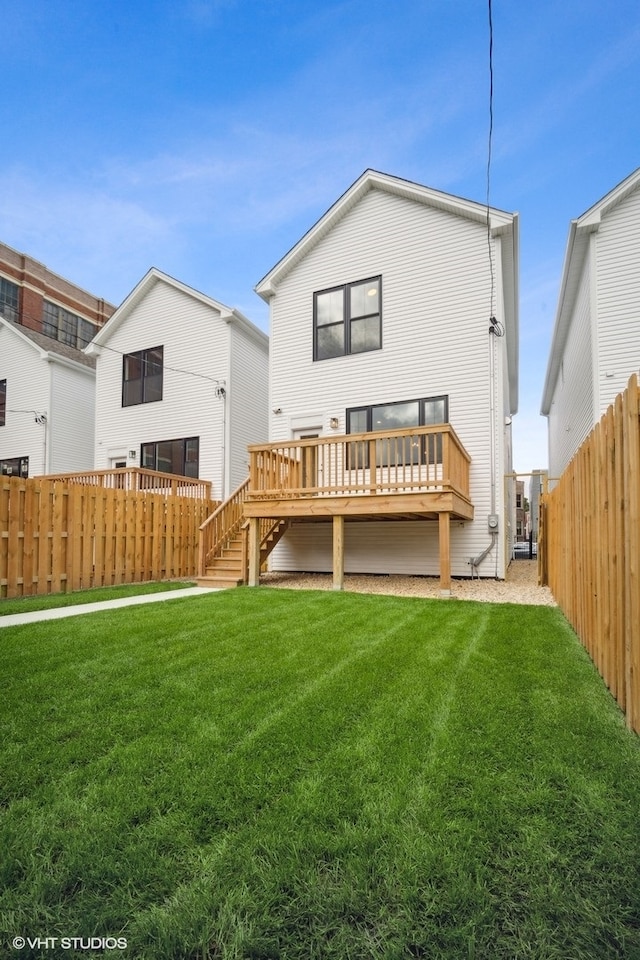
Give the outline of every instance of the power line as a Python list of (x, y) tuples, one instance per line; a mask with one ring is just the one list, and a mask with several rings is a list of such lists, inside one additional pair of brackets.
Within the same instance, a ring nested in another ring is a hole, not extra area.
[[(225, 384), (224, 380), (195, 372), (169, 366), (163, 363), (163, 370), (203, 379), (218, 385)], [(70, 347), (80, 352), (84, 352), (83, 348), (78, 347), (44, 333), (40, 330), (34, 330), (26, 326), (25, 329), (46, 337), (56, 343), (60, 343), (65, 346)], [(23, 312), (20, 316), (24, 319), (35, 321), (37, 323), (42, 323), (42, 318)], [(108, 350), (121, 356), (125, 356), (132, 351), (126, 353), (106, 345), (100, 345), (100, 349)], [(24, 326), (24, 323), (15, 323), (17, 327)], [(96, 333), (103, 328), (99, 327)]]
[(493, 102), (494, 98), (493, 40), (493, 23), (492, 0), (488, 0), (488, 23), (489, 37), (488, 58), (489, 80), (489, 123), (487, 153), (486, 182), (486, 210), (487, 242), (490, 276), (490, 333), (496, 336), (501, 336), (505, 333), (503, 326), (495, 317), (496, 308), (495, 299), (495, 273), (493, 255), (493, 249), (491, 233), (491, 174), (494, 116)]

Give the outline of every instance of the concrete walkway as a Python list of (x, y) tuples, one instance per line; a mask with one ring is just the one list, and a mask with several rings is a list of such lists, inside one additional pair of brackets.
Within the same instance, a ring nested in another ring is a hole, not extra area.
[(207, 594), (214, 592), (213, 588), (189, 587), (182, 589), (172, 590), (105, 601), (61, 607), (4, 616), (0, 616), (0, 628), (64, 618), (83, 614), (136, 605)]

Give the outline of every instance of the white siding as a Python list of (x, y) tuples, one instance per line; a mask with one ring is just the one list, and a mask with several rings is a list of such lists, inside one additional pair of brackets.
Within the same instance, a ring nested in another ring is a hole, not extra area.
[(0, 459), (11, 459), (17, 457), (29, 457), (29, 476), (39, 475), (48, 472), (45, 461), (46, 444), (48, 437), (48, 426), (35, 423), (34, 411), (50, 414), (49, 377), (49, 364), (43, 360), (40, 353), (18, 336), (0, 326), (0, 379), (7, 380), (7, 410), (5, 426), (0, 427)]
[[(491, 507), (490, 471), (489, 304), (490, 284), (485, 225), (375, 189), (367, 194), (279, 284), (271, 306), (270, 410), (281, 408), (281, 415), (271, 413), (270, 434), (272, 440), (289, 438), (295, 429), (320, 425), (329, 433), (329, 418), (338, 417), (338, 432), (344, 432), (346, 407), (442, 395), (449, 396), (449, 419), (471, 457), (471, 494), (477, 521), (452, 528), (452, 574), (470, 576), (469, 557), (479, 554), (490, 543), (486, 519)], [(383, 349), (313, 363), (313, 291), (378, 275), (382, 276)], [(370, 572), (386, 572), (437, 573), (432, 524), (358, 524), (349, 531), (348, 563), (367, 566)], [(319, 529), (291, 531), (274, 557), (274, 568), (309, 569), (318, 562), (316, 545), (327, 533)], [(506, 402), (504, 396), (504, 341), (497, 339), (496, 433), (502, 439)], [(502, 515), (504, 456), (501, 451), (497, 459), (497, 511)], [(481, 575), (496, 575), (496, 559), (494, 553), (481, 567)], [(504, 576), (504, 555), (499, 556), (498, 573)], [(497, 284), (500, 288), (499, 257), (496, 257)], [(390, 534), (397, 527), (398, 538)]]
[(247, 446), (253, 443), (267, 442), (268, 435), (268, 351), (264, 343), (233, 322), (230, 327), (230, 381), (228, 389), (228, 400), (229, 422), (228, 426), (229, 446), (229, 475), (227, 485), (227, 495), (248, 477), (248, 459)]
[[(267, 343), (259, 335), (234, 319), (227, 321), (214, 305), (167, 280), (156, 279), (130, 309), (114, 327), (98, 357), (95, 462), (96, 469), (109, 468), (115, 458), (127, 460), (128, 465), (139, 465), (141, 443), (199, 437), (199, 477), (212, 482), (212, 495), (217, 499), (227, 496), (247, 475), (247, 443), (266, 439), (267, 372)], [(122, 407), (123, 354), (160, 346), (164, 349), (163, 397), (161, 401)]]
[(593, 423), (593, 376), (592, 321), (590, 305), (591, 273), (590, 260), (587, 256), (580, 281), (565, 347), (563, 358), (548, 417), (549, 445), (549, 477), (554, 479), (559, 477), (582, 442), (591, 430)]
[(600, 226), (596, 239), (597, 260), (598, 367), (596, 373), (596, 405), (594, 422), (597, 422), (618, 393), (625, 389), (630, 375), (640, 369), (640, 189), (639, 188), (607, 213)]
[(48, 473), (61, 473), (91, 470), (93, 466), (95, 408), (95, 372), (88, 368), (73, 368), (60, 362), (51, 362), (49, 366), (51, 381), (51, 415), (49, 419)]
[[(213, 496), (220, 497), (222, 488), (224, 445), (222, 431), (224, 404), (216, 395), (216, 381), (228, 381), (228, 327), (208, 306), (168, 284), (160, 282), (154, 285), (145, 297), (112, 335), (97, 360), (96, 441), (95, 469), (109, 468), (113, 457), (124, 455), (129, 465), (139, 466), (140, 444), (198, 436), (200, 440), (200, 478), (213, 481)], [(164, 350), (163, 400), (122, 408), (122, 374), (124, 354), (163, 345)], [(135, 459), (128, 457), (129, 451), (136, 451)]]

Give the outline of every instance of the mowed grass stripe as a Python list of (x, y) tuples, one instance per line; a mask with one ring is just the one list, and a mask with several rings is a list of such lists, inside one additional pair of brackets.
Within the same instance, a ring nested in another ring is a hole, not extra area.
[(640, 948), (638, 916), (640, 767), (637, 747), (575, 638), (555, 609), (248, 589), (70, 621), (5, 631), (3, 650), (9, 694), (0, 709), (5, 735), (0, 759), (3, 788), (1, 908), (13, 924), (108, 934), (125, 931), (135, 957), (524, 957), (633, 956)]

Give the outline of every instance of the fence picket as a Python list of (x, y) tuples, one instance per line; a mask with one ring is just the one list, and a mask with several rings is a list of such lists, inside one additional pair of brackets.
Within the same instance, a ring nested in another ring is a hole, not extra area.
[(0, 598), (74, 590), (126, 582), (197, 576), (199, 527), (216, 506), (214, 501), (186, 495), (170, 496), (165, 492), (142, 492), (40, 477), (23, 479), (3, 476), (0, 480)]
[(584, 442), (551, 492), (543, 496), (542, 512), (544, 532), (539, 544), (542, 556), (539, 568), (558, 602), (626, 716), (628, 725), (640, 734), (640, 392), (636, 374)]

